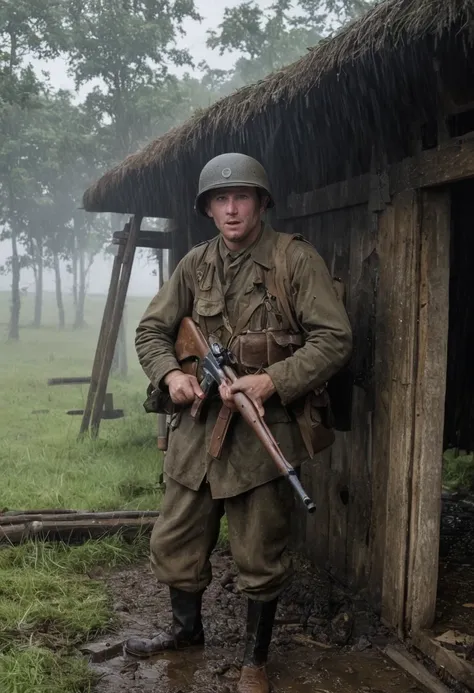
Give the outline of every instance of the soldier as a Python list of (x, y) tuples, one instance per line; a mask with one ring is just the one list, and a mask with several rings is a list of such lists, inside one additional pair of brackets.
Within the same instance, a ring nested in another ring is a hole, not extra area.
[[(171, 420), (168, 449), (164, 465), (166, 488), (160, 514), (151, 537), (151, 564), (158, 580), (169, 586), (173, 619), (172, 634), (160, 633), (149, 639), (129, 638), (125, 651), (136, 656), (149, 656), (165, 650), (205, 644), (201, 615), (202, 595), (211, 580), (210, 555), (218, 539), (221, 516), (227, 515), (230, 548), (238, 570), (237, 587), (248, 600), (245, 650), (238, 693), (269, 693), (269, 683), (265, 668), (279, 593), (288, 585), (292, 570), (287, 548), (293, 495), (289, 484), (283, 479), (259, 441), (238, 414), (234, 416), (218, 460), (208, 453), (222, 401), (232, 410), (234, 392), (245, 392), (259, 408), (288, 461), (296, 467), (312, 453), (312, 436), (327, 411), (324, 385), (346, 362), (351, 352), (351, 330), (347, 316), (322, 258), (305, 240), (276, 232), (262, 220), (266, 209), (274, 205), (266, 172), (258, 161), (242, 154), (230, 153), (213, 158), (201, 172), (195, 209), (213, 220), (220, 234), (190, 250), (150, 304), (137, 329), (136, 345), (139, 361), (154, 386), (167, 393), (180, 410)], [(180, 321), (191, 315), (206, 337), (213, 335), (238, 358), (240, 378), (230, 387), (224, 385), (207, 406), (204, 420), (195, 423), (188, 410), (196, 397), (204, 397), (197, 378), (182, 371), (176, 359), (174, 344)]]

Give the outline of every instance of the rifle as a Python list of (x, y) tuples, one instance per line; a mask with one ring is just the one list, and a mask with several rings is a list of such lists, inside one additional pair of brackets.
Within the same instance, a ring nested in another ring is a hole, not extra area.
[[(176, 352), (177, 358), (184, 372), (196, 374), (197, 370), (197, 361), (199, 361), (203, 375), (200, 385), (206, 398), (209, 394), (214, 383), (218, 385), (225, 383), (230, 384), (237, 380), (237, 376), (233, 369), (236, 364), (235, 357), (216, 340), (208, 344), (198, 325), (191, 318), (187, 317), (182, 320), (176, 342)], [(316, 506), (304, 490), (292, 465), (286, 460), (270, 430), (251, 399), (243, 393), (239, 392), (234, 395), (234, 400), (242, 417), (253, 430), (269, 454), (281, 473), (291, 485), (309, 513), (314, 513)], [(191, 410), (191, 415), (195, 420), (199, 415), (204, 401), (196, 398)]]

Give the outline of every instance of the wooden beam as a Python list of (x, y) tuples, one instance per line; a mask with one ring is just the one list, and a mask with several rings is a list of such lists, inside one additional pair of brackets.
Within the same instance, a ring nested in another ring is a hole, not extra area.
[(377, 320), (384, 325), (389, 346), (384, 352), (387, 362), (384, 367), (388, 372), (385, 381), (388, 390), (384, 394), (388, 411), (384, 436), (388, 438), (387, 461), (388, 468), (384, 565), (382, 595), (382, 616), (397, 632), (401, 640), (404, 636), (404, 624), (406, 593), (406, 578), (408, 553), (409, 513), (411, 497), (411, 468), (413, 448), (413, 431), (417, 346), (418, 288), (419, 249), (418, 198), (416, 191), (409, 191), (398, 196), (380, 217), (380, 237), (386, 241), (378, 246), (380, 258), (380, 274), (379, 293), (386, 292), (388, 296), (384, 314), (377, 315)]
[(433, 693), (451, 693), (450, 689), (445, 686), (441, 681), (428, 671), (428, 669), (414, 657), (400, 644), (389, 644), (379, 650), (412, 677), (426, 689)]
[(390, 191), (392, 195), (405, 190), (443, 185), (474, 176), (474, 137), (464, 137), (451, 140), (434, 149), (424, 151), (416, 156), (402, 161), (391, 166), (389, 171)]
[(277, 207), (277, 218), (282, 219), (291, 219), (320, 214), (337, 209), (349, 207), (369, 202), (372, 211), (380, 211), (390, 201), (390, 197), (407, 190), (441, 185), (474, 176), (474, 135), (450, 140), (434, 149), (419, 152), (416, 156), (408, 158), (389, 167), (379, 175), (369, 173), (300, 194), (289, 194), (285, 205)]
[(129, 537), (151, 532), (156, 521), (155, 517), (140, 517), (136, 518), (127, 518), (96, 520), (76, 520), (72, 521), (50, 520), (28, 524), (19, 524), (12, 526), (0, 525), (0, 544), (4, 543), (11, 544), (20, 543), (28, 539), (57, 540), (67, 543), (67, 542), (97, 538), (118, 533)]
[[(172, 232), (168, 231), (162, 232), (146, 230), (141, 230), (138, 238), (137, 247), (141, 247), (155, 249), (168, 249), (172, 247)], [(116, 245), (126, 244), (128, 232), (124, 231), (114, 232), (112, 243)]]
[(419, 304), (417, 360), (418, 364), (415, 403), (414, 452), (413, 456), (409, 552), (406, 627), (408, 632), (431, 627), (435, 617), (438, 575), (442, 478), (442, 461), (447, 358), (449, 299), (450, 211), (450, 192), (448, 188), (435, 188), (421, 192), (421, 216), (420, 293)]
[(429, 631), (418, 631), (413, 633), (411, 640), (414, 646), (433, 661), (437, 668), (441, 670), (446, 670), (455, 680), (468, 687), (469, 690), (474, 691), (474, 665), (469, 662), (458, 657), (455, 652), (450, 651), (441, 645), (434, 639)]
[(81, 511), (37, 513), (39, 512), (26, 512), (22, 514), (9, 515), (5, 514), (0, 514), (0, 526), (8, 525), (9, 526), (34, 522), (55, 521), (59, 521), (63, 522), (70, 521), (98, 520), (113, 519), (130, 519), (146, 517), (151, 517), (155, 518), (159, 516), (159, 511), (113, 511), (97, 512)]
[(286, 207), (278, 208), (278, 218), (285, 219), (302, 217), (365, 203), (369, 200), (370, 192), (370, 173), (353, 178), (301, 194), (291, 194), (287, 200)]
[(90, 419), (91, 433), (92, 437), (97, 437), (104, 404), (109, 375), (123, 312), (135, 255), (136, 245), (139, 235), (142, 217), (133, 217), (130, 227), (130, 231), (124, 251), (122, 266), (115, 299), (110, 319), (110, 326), (108, 331), (103, 354), (92, 411)]

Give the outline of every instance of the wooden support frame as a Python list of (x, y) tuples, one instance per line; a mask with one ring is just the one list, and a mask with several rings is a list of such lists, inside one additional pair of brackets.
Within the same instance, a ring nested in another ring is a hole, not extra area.
[(110, 319), (110, 325), (105, 344), (97, 388), (91, 415), (91, 437), (97, 437), (101, 418), (101, 414), (104, 404), (108, 379), (116, 345), (126, 299), (140, 228), (142, 217), (134, 216), (131, 222), (129, 234), (124, 252), (120, 277), (117, 288), (117, 292)]
[[(89, 389), (80, 428), (79, 437), (82, 437), (89, 429), (91, 415), (95, 397), (97, 390), (105, 345), (108, 333), (109, 325), (117, 292), (125, 249), (125, 244), (118, 247), (114, 259), (107, 297), (102, 318), (100, 330), (94, 358)], [(124, 229), (124, 233), (129, 233), (130, 222), (126, 223)]]
[(118, 246), (118, 252), (114, 260), (112, 274), (92, 370), (91, 382), (80, 430), (80, 436), (85, 434), (89, 429), (92, 437), (97, 437), (106, 395), (107, 385), (123, 314), (137, 243), (139, 236), (142, 217), (134, 216), (123, 231), (128, 231), (126, 243)]

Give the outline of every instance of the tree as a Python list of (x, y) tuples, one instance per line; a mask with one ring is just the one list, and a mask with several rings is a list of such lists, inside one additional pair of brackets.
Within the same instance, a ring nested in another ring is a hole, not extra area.
[(166, 97), (169, 93), (168, 67), (170, 63), (180, 66), (192, 63), (188, 50), (178, 50), (175, 45), (177, 36), (184, 33), (181, 22), (188, 18), (199, 20), (193, 0), (68, 0), (68, 23), (72, 38), (68, 51), (68, 62), (77, 86), (99, 81), (87, 96), (86, 106), (104, 126), (104, 136), (109, 132), (109, 164), (119, 160), (142, 144), (144, 129), (143, 118), (147, 121), (148, 115), (139, 106), (152, 98), (155, 106), (162, 92), (163, 98), (163, 108), (167, 107)]
[(12, 254), (9, 263), (12, 277), (11, 312), (8, 337), (15, 340), (19, 338), (20, 295), (20, 278), (22, 262), (19, 245), (28, 225), (28, 214), (31, 210), (31, 195), (35, 187), (35, 181), (29, 172), (28, 143), (23, 129), (27, 126), (29, 113), (38, 106), (38, 96), (42, 89), (42, 85), (30, 66), (23, 63), (27, 54), (43, 57), (56, 56), (63, 45), (62, 22), (62, 4), (60, 0), (52, 0), (45, 4), (42, 0), (2, 0), (0, 7), (0, 218), (3, 224), (2, 240), (10, 238), (12, 247)]
[(41, 112), (42, 121), (40, 131), (43, 138), (42, 168), (38, 175), (44, 188), (41, 208), (43, 227), (43, 247), (46, 263), (55, 270), (57, 300), (60, 326), (64, 323), (61, 289), (60, 260), (68, 260), (73, 274), (75, 313), (73, 325), (81, 328), (84, 324), (84, 310), (88, 273), (97, 254), (101, 250), (110, 231), (107, 221), (86, 215), (80, 210), (82, 193), (91, 177), (95, 177), (102, 168), (105, 153), (101, 149), (101, 140), (95, 120), (81, 106), (73, 103), (69, 92), (61, 91), (48, 94)]
[(225, 9), (223, 20), (216, 31), (209, 31), (207, 44), (210, 48), (217, 49), (221, 55), (229, 51), (237, 51), (244, 55), (236, 61), (235, 68), (221, 87), (221, 92), (228, 93), (238, 87), (257, 81), (299, 58), (311, 47), (347, 22), (360, 15), (374, 5), (375, 0), (299, 0), (295, 3), (291, 0), (277, 0), (267, 9), (263, 9), (253, 0), (248, 0), (235, 7)]

